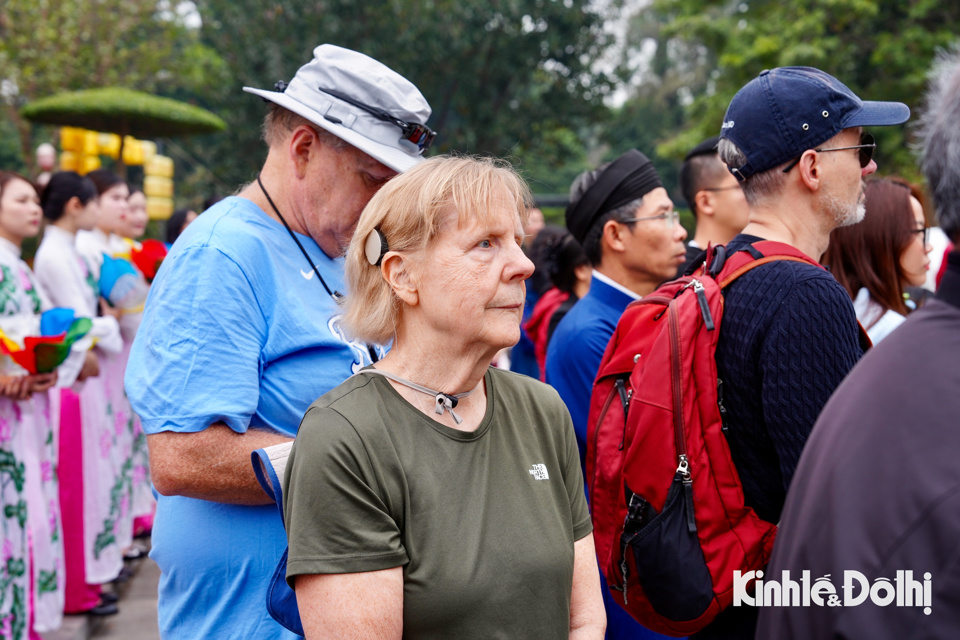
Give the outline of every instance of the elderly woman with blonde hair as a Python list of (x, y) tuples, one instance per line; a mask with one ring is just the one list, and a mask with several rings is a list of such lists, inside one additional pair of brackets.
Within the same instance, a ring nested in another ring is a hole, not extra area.
[(529, 193), (523, 181), (509, 168), (490, 159), (436, 157), (389, 181), (365, 208), (347, 255), (346, 272), (350, 288), (344, 324), (355, 338), (376, 343), (393, 342), (391, 352), (315, 402), (306, 413), (291, 454), (284, 482), (284, 510), (289, 542), (287, 582), (294, 587), (306, 638), (602, 639), (605, 624), (592, 535), (572, 423), (563, 403), (552, 389), (532, 379), (488, 366), (493, 355), (518, 341), (525, 281), (534, 268), (520, 248)]

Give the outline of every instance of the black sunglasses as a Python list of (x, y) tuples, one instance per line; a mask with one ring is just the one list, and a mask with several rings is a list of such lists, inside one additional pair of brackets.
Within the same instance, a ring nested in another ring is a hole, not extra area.
[(401, 140), (416, 146), (421, 154), (431, 146), (437, 134), (424, 124), (407, 122), (396, 117), (384, 110), (364, 104), (344, 94), (334, 90), (319, 87), (319, 90), (365, 111), (378, 119), (398, 126), (402, 132)]
[[(861, 168), (865, 168), (869, 165), (876, 147), (875, 139), (871, 134), (863, 133), (860, 140), (862, 144), (858, 145), (836, 148), (823, 148), (813, 149), (813, 151), (822, 152), (859, 149), (859, 160)], [(802, 156), (798, 156), (783, 169), (783, 173), (788, 173), (799, 163)]]

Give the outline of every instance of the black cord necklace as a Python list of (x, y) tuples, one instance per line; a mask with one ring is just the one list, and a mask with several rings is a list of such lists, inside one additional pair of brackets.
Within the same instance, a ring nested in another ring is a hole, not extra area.
[(457, 407), (459, 400), (473, 393), (476, 388), (466, 392), (455, 394), (450, 394), (431, 389), (381, 369), (369, 368), (357, 372), (354, 376), (365, 374), (373, 374), (382, 376), (422, 393), (431, 396), (435, 398), (435, 413), (439, 415), (443, 415), (444, 411), (448, 411), (457, 425), (462, 424), (462, 418), (453, 410)]
[(258, 185), (275, 213), (283, 224), (293, 240), (297, 245), (328, 295), (332, 297), (335, 302), (339, 304), (344, 298), (343, 294), (338, 291), (331, 291), (307, 252), (278, 209), (262, 182), (259, 173), (257, 179)]
[[(257, 174), (257, 181), (260, 188), (273, 210), (281, 221), (291, 237), (297, 245), (326, 292), (338, 305), (342, 303), (344, 295), (338, 291), (330, 289), (321, 275), (318, 269), (278, 209), (262, 182), (259, 174)], [(371, 345), (367, 345), (367, 350), (372, 362), (378, 362), (379, 358), (375, 348)]]

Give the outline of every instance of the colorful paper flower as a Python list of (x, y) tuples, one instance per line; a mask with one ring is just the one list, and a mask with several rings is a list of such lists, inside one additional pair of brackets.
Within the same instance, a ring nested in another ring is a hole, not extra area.
[(147, 286), (131, 262), (121, 257), (116, 257), (103, 254), (99, 285), (100, 293), (114, 308), (125, 309), (133, 309), (143, 304), (146, 298)]
[(167, 248), (165, 244), (157, 240), (152, 239), (148, 239), (134, 245), (131, 251), (131, 258), (133, 263), (145, 277), (148, 282), (152, 282), (155, 277), (160, 266), (167, 254)]
[(9, 356), (20, 366), (32, 374), (53, 372), (68, 356), (72, 345), (88, 333), (92, 327), (92, 321), (88, 318), (76, 318), (73, 309), (55, 308), (43, 313), (40, 319), (40, 336), (24, 336), (21, 344), (10, 337), (0, 328), (0, 352)]

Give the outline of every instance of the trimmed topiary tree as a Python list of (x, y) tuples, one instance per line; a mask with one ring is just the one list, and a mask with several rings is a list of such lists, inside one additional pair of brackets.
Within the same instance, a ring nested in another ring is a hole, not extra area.
[(101, 132), (114, 133), (121, 135), (120, 166), (123, 172), (122, 155), (123, 136), (129, 135), (139, 138), (151, 138), (217, 132), (226, 129), (226, 123), (216, 115), (204, 109), (178, 101), (124, 88), (108, 87), (59, 94), (32, 101), (20, 110), (21, 115), (30, 121), (47, 124), (78, 127)]

